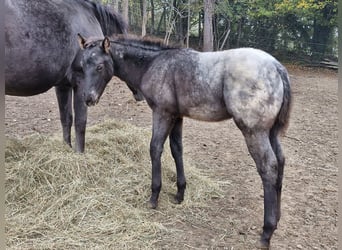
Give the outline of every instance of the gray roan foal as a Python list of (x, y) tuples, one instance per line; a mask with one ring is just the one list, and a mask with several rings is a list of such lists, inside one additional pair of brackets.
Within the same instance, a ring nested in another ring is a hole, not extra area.
[(232, 118), (244, 137), (249, 151), (256, 164), (258, 172), (262, 180), (264, 192), (264, 224), (261, 239), (261, 245), (264, 249), (269, 247), (271, 237), (280, 218), (281, 194), (284, 165), (285, 160), (283, 155), (278, 136), (281, 131), (285, 129), (289, 120), (291, 101), (291, 91), (287, 71), (275, 58), (263, 51), (251, 48), (234, 49), (218, 52), (200, 52), (190, 49), (168, 47), (159, 42), (148, 40), (118, 36), (111, 41), (107, 38), (98, 40), (87, 40), (79, 35), (80, 46), (84, 49), (83, 58), (81, 62), (85, 76), (85, 94), (88, 105), (95, 104), (98, 100), (106, 85), (113, 75), (117, 76), (126, 82), (130, 87), (140, 90), (153, 112), (153, 131), (150, 146), (150, 153), (152, 164), (152, 193), (149, 203), (152, 208), (156, 208), (162, 184), (161, 177), (161, 156), (166, 139), (169, 135), (171, 151), (176, 164), (177, 174), (177, 186), (178, 190), (175, 198), (178, 203), (183, 202), (186, 183), (183, 167), (182, 150), (182, 132), (183, 116), (204, 121), (220, 121)]

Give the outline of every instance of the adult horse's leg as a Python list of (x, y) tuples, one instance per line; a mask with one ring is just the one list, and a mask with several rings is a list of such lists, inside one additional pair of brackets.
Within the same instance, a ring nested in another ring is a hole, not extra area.
[(74, 102), (75, 122), (75, 138), (76, 136), (75, 148), (76, 152), (82, 153), (84, 152), (85, 144), (85, 135), (87, 119), (87, 107), (84, 101), (84, 99), (82, 95), (82, 91), (78, 91), (76, 86), (74, 89)]
[(267, 131), (255, 132), (248, 131), (248, 132), (243, 131), (247, 145), (249, 151), (256, 164), (258, 172), (260, 175), (262, 180), (264, 192), (264, 221), (263, 232), (261, 236), (261, 248), (268, 248), (269, 246), (272, 235), (277, 226), (278, 218), (278, 194), (277, 190), (278, 170), (278, 162), (275, 154), (272, 148)]
[(60, 115), (60, 119), (62, 126), (63, 134), (63, 138), (66, 143), (71, 147), (71, 137), (72, 115), (72, 89), (64, 79), (61, 85), (55, 86), (55, 90), (57, 98), (59, 109)]
[(170, 142), (171, 152), (173, 157), (175, 161), (177, 172), (177, 193), (175, 197), (175, 199), (177, 203), (181, 203), (184, 199), (184, 194), (186, 186), (186, 181), (184, 173), (183, 159), (182, 154), (183, 154), (182, 137), (182, 128), (183, 120), (182, 118), (178, 118), (175, 122), (174, 126), (171, 131), (169, 138), (170, 138)]
[(277, 198), (278, 210), (277, 219), (279, 222), (281, 215), (281, 200), (282, 184), (284, 168), (285, 160), (281, 147), (278, 136), (278, 131), (280, 131), (276, 128), (272, 128), (270, 132), (270, 136), (269, 136), (272, 148), (276, 156), (278, 163), (278, 173), (276, 186), (277, 190)]
[(128, 87), (131, 91), (136, 101), (140, 101), (144, 100), (144, 97), (140, 91), (140, 90), (134, 88), (127, 84)]
[(164, 144), (167, 137), (173, 124), (173, 121), (170, 115), (161, 112), (157, 112), (153, 111), (153, 121), (152, 138), (150, 144), (150, 154), (152, 165), (152, 182), (151, 186), (152, 192), (150, 200), (150, 204), (149, 204), (151, 208), (156, 208), (158, 204), (158, 199), (162, 184), (161, 175), (161, 155), (163, 151)]

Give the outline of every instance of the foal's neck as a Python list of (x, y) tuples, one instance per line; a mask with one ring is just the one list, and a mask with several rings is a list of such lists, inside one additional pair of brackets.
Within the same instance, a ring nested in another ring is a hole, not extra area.
[(151, 63), (160, 53), (171, 48), (161, 46), (155, 43), (147, 43), (136, 40), (124, 40), (122, 41), (115, 41), (111, 42), (111, 46), (112, 56), (114, 63), (114, 74), (126, 82), (137, 88), (140, 88), (141, 79), (148, 69)]

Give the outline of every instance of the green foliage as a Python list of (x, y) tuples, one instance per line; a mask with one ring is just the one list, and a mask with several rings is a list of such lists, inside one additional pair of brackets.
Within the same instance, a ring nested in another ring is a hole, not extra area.
[[(213, 0), (215, 4), (214, 15), (214, 39), (215, 49), (221, 48), (225, 49), (246, 46), (259, 48), (278, 55), (294, 55), (293, 59), (306, 58), (318, 60), (323, 57), (328, 56), (337, 57), (337, 18), (338, 4), (336, 0), (222, 0)], [(191, 37), (191, 46), (200, 49), (203, 37), (203, 0), (147, 0), (148, 19), (147, 28), (151, 35), (157, 35), (163, 38), (169, 35), (171, 40), (182, 43), (188, 31)], [(130, 0), (130, 21), (131, 31), (140, 35), (141, 23), (141, 1)], [(123, 0), (102, 0), (102, 3), (112, 6), (114, 1), (118, 2), (120, 7)], [(187, 19), (190, 12), (190, 26), (188, 30)], [(154, 22), (151, 21), (153, 10)]]
[(279, 2), (275, 6), (275, 10), (282, 14), (282, 15), (293, 14), (300, 16), (309, 20), (317, 19), (321, 23), (325, 25), (336, 25), (337, 19), (337, 10), (338, 4), (336, 0), (319, 1), (317, 0), (284, 0)]

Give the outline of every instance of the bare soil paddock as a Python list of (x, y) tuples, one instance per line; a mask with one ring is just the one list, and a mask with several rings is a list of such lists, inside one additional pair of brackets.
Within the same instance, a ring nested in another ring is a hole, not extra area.
[[(337, 74), (332, 71), (302, 68), (295, 66), (288, 66), (292, 86), (294, 101), (290, 125), (286, 136), (281, 139), (286, 158), (282, 205), (282, 217), (272, 240), (272, 249), (337, 249), (337, 172), (337, 154), (338, 150), (337, 141)], [(256, 171), (254, 163), (250, 157), (241, 134), (231, 120), (217, 123), (207, 123), (186, 119), (184, 125), (184, 157), (197, 162), (197, 167), (205, 170), (212, 179), (230, 182), (224, 193), (224, 198), (213, 200), (206, 210), (209, 220), (204, 223), (193, 221), (180, 221), (174, 230), (178, 230), (177, 238), (164, 237), (162, 241), (156, 243), (155, 248), (172, 249), (176, 246), (180, 249), (253, 249), (261, 229), (263, 218), (263, 205), (261, 180)], [(16, 97), (6, 96), (6, 137), (21, 137), (34, 133), (62, 133), (55, 94), (53, 89), (48, 92), (34, 97)], [(145, 102), (136, 103), (127, 87), (122, 82), (115, 80), (107, 88), (98, 105), (89, 109), (88, 116), (88, 125), (100, 123), (108, 119), (116, 119), (128, 122), (140, 127), (151, 128), (151, 112)]]

